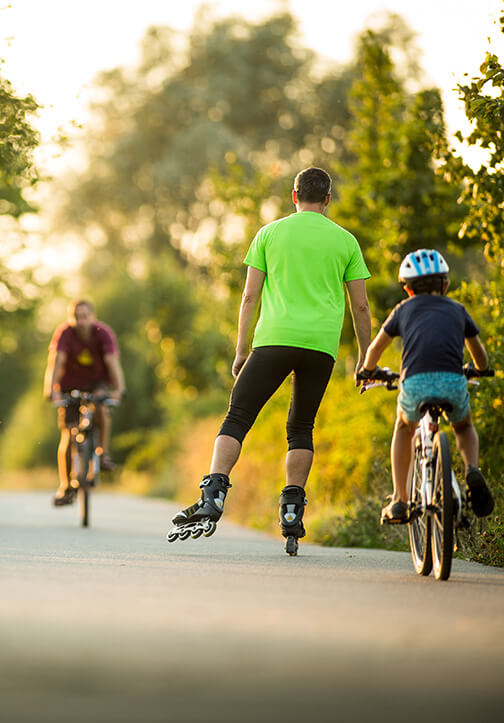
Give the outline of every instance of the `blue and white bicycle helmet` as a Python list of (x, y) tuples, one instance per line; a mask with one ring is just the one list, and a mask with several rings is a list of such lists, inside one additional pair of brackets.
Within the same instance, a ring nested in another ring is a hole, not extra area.
[(444, 275), (448, 274), (449, 270), (448, 264), (440, 253), (433, 249), (419, 249), (415, 251), (408, 253), (403, 260), (399, 269), (399, 280), (402, 282), (423, 277), (435, 275)]

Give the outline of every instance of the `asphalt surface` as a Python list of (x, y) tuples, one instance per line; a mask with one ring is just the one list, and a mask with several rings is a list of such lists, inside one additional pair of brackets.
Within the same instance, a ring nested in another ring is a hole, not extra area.
[(90, 529), (79, 528), (77, 508), (52, 509), (48, 493), (0, 492), (0, 722), (5, 723), (86, 722), (267, 723), (393, 721), (454, 721), (458, 723), (502, 720), (504, 701), (504, 570), (456, 560), (449, 582), (416, 576), (408, 553), (320, 547), (301, 543), (299, 557), (285, 555), (281, 539), (238, 527), (223, 519), (213, 537), (168, 544), (164, 538), (175, 507), (163, 501), (101, 493), (94, 494)]

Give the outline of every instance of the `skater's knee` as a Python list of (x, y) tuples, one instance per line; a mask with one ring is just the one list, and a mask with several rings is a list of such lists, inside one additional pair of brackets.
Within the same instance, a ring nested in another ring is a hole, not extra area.
[(232, 437), (242, 444), (245, 437), (255, 421), (255, 416), (247, 412), (247, 410), (231, 405), (218, 433), (219, 436), (224, 435)]
[(313, 423), (308, 423), (289, 421), (287, 423), (287, 432), (288, 450), (303, 449), (314, 451), (313, 442)]

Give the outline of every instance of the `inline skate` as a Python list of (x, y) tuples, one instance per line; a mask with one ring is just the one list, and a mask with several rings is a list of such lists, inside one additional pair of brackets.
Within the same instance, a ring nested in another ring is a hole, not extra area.
[(218, 473), (214, 473), (205, 476), (200, 484), (202, 490), (200, 499), (194, 504), (176, 514), (172, 520), (174, 526), (167, 534), (167, 542), (173, 542), (178, 539), (184, 540), (190, 537), (197, 539), (202, 535), (209, 538), (215, 531), (217, 522), (221, 517), (227, 492), (231, 486), (228, 475)]
[(296, 556), (298, 551), (298, 539), (305, 536), (305, 530), (302, 521), (305, 506), (307, 502), (303, 488), (295, 485), (289, 485), (283, 488), (280, 496), (279, 515), (282, 534), (286, 539), (285, 550), (288, 555), (292, 556)]

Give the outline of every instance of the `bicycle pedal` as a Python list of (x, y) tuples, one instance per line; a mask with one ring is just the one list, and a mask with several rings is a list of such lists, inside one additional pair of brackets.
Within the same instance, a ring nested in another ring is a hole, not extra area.
[(407, 524), (411, 521), (411, 517), (406, 518), (402, 519), (393, 519), (386, 517), (382, 517), (380, 521), (381, 526), (382, 525), (403, 525)]

